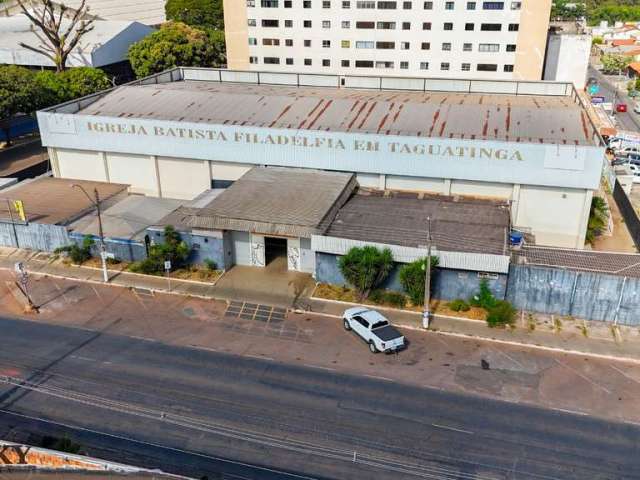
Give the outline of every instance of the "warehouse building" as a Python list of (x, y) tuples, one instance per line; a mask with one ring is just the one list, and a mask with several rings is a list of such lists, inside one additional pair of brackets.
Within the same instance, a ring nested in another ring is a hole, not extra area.
[(451, 198), (472, 197), (504, 201), (510, 205), (512, 227), (522, 230), (538, 245), (583, 248), (592, 194), (599, 186), (605, 148), (571, 83), (367, 77), (248, 72), (207, 69), (180, 68), (37, 113), (44, 146), (48, 147), (55, 176), (128, 184), (132, 192), (152, 196), (191, 200), (210, 188), (226, 188), (255, 166), (295, 167), (354, 174), (361, 188), (436, 194)]

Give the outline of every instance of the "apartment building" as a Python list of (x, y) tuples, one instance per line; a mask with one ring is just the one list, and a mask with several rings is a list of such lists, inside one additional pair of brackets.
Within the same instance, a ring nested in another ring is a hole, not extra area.
[(351, 75), (416, 76), (438, 78), (466, 78), (520, 80), (541, 80), (552, 0), (489, 1), (477, 0), (410, 0), (224, 0), (225, 22), (229, 69)]

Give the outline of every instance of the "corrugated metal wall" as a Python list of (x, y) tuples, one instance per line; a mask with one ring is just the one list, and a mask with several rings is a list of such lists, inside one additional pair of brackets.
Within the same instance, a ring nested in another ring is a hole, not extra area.
[(66, 228), (61, 226), (33, 223), (26, 225), (16, 224), (14, 228), (11, 223), (0, 223), (0, 245), (10, 247), (17, 247), (27, 249), (51, 252), (58, 248), (69, 244), (70, 242)]

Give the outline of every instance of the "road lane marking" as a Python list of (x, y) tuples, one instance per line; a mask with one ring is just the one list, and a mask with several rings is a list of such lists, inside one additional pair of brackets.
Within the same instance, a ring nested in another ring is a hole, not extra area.
[(395, 382), (395, 380), (387, 377), (373, 375), (365, 374), (365, 376), (374, 379), (381, 380), (389, 382)]
[(474, 434), (474, 432), (457, 428), (449, 426), (436, 424), (432, 424), (433, 427), (452, 431), (465, 434), (472, 435)]
[(275, 361), (275, 359), (270, 357), (258, 355), (248, 354), (247, 354), (243, 356), (250, 357), (255, 359), (264, 360)]
[(560, 365), (564, 367), (578, 376), (586, 381), (590, 383), (594, 386), (600, 388), (608, 394), (613, 393), (605, 387), (594, 381), (589, 378), (572, 367), (562, 362), (556, 358), (553, 359)]
[(627, 379), (639, 384), (640, 384), (640, 381), (630, 376), (620, 369), (616, 367), (613, 365), (608, 365), (609, 367), (613, 369), (620, 374), (627, 378)]
[(584, 412), (566, 409), (554, 407), (551, 407), (552, 410), (561, 412), (566, 413), (584, 416), (589, 416), (589, 414)]
[(333, 368), (321, 366), (310, 364), (303, 364), (303, 366), (311, 368), (319, 369), (329, 371), (335, 371), (335, 369)]
[(95, 362), (97, 360), (90, 358), (81, 356), (73, 355), (70, 357), (78, 360), (91, 362)]

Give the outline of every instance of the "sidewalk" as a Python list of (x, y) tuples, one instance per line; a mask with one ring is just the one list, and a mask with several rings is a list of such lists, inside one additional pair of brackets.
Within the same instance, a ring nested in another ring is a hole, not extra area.
[[(507, 344), (607, 358), (624, 359), (640, 363), (640, 330), (627, 327), (620, 327), (614, 330), (612, 325), (601, 322), (591, 322), (539, 314), (522, 314), (515, 329), (491, 329), (482, 321), (436, 315), (432, 321), (431, 329), (443, 334), (495, 341)], [(299, 308), (316, 314), (340, 318), (345, 309), (353, 305), (308, 297), (308, 291), (298, 300), (297, 292), (268, 293), (260, 292), (252, 295), (250, 290), (237, 286), (233, 288), (201, 282), (171, 279), (170, 286), (166, 278), (114, 271), (110, 271), (110, 284), (115, 286), (208, 299), (227, 301), (240, 301), (284, 307), (294, 310)], [(95, 268), (66, 266), (52, 260), (52, 255), (15, 249), (0, 248), (0, 268), (12, 270), (17, 261), (23, 262), (30, 273), (86, 282), (103, 283), (101, 270)], [(421, 331), (421, 314), (401, 310), (378, 308), (389, 315), (395, 325)]]

